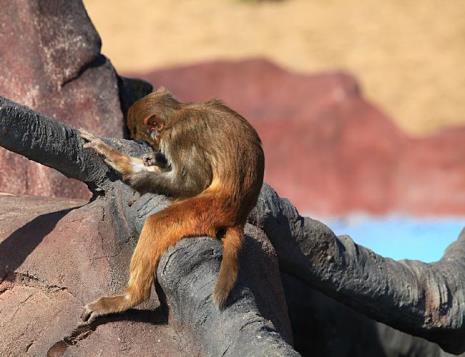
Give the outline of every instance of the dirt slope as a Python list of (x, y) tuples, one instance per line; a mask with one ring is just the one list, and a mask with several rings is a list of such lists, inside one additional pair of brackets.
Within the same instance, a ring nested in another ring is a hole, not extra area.
[(384, 1), (370, 0), (289, 0), (281, 2), (259, 2), (235, 0), (84, 0), (87, 8), (103, 39), (103, 49), (120, 71), (127, 72), (143, 71), (163, 66), (221, 58), (239, 58), (265, 56), (287, 67), (307, 72), (323, 71), (337, 68), (351, 71), (361, 82), (366, 96), (379, 105), (403, 128), (415, 133), (424, 133), (443, 126), (465, 122), (465, 101), (462, 96), (465, 85), (465, 73), (462, 69), (465, 52), (465, 3), (461, 0)]

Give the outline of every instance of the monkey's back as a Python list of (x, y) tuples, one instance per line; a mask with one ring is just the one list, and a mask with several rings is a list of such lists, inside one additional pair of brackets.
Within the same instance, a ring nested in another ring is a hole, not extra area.
[(213, 190), (223, 196), (227, 206), (236, 207), (246, 215), (255, 205), (263, 183), (264, 169), (264, 155), (260, 139), (256, 131), (246, 119), (219, 101), (214, 100), (205, 103), (188, 105), (186, 109), (197, 112), (196, 120), (189, 120), (192, 126), (187, 145), (196, 155), (202, 153), (203, 166), (207, 161), (211, 170), (211, 181), (208, 189)]

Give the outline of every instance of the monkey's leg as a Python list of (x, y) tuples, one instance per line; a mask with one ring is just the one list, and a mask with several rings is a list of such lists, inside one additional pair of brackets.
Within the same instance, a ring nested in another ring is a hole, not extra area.
[(153, 227), (155, 214), (147, 218), (143, 228), (131, 260), (130, 267), (130, 275), (128, 285), (124, 294), (111, 296), (104, 296), (86, 305), (81, 316), (83, 321), (90, 323), (100, 316), (124, 311), (131, 308), (148, 299), (150, 295), (150, 291), (154, 278), (154, 274), (156, 267), (156, 263), (152, 256), (152, 250), (160, 237), (153, 235), (154, 231)]
[[(206, 210), (211, 206), (211, 202), (191, 198), (173, 205), (147, 218), (131, 260), (129, 282), (125, 293), (121, 295), (102, 297), (95, 301), (86, 305), (81, 318), (89, 323), (99, 316), (124, 311), (137, 305), (149, 298), (157, 267), (161, 256), (171, 246), (184, 237), (206, 235), (214, 237), (216, 232), (214, 225), (199, 220), (199, 212), (191, 207), (195, 207), (201, 211)], [(195, 199), (195, 203), (189, 202)]]
[(238, 270), (238, 253), (241, 247), (243, 239), (243, 225), (238, 225), (227, 229), (223, 239), (223, 256), (221, 264), (219, 276), (216, 283), (213, 297), (214, 301), (220, 309), (223, 308), (230, 293), (236, 282)]

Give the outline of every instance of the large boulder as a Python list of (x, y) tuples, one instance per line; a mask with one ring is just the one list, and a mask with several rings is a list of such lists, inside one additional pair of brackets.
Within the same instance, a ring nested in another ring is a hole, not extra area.
[(158, 304), (155, 293), (151, 302), (145, 304), (145, 309), (114, 317), (113, 322), (90, 328), (79, 328), (79, 316), (84, 304), (104, 294), (120, 291), (125, 283), (132, 246), (125, 241), (114, 240), (114, 225), (100, 200), (88, 205), (82, 200), (56, 199), (2, 195), (0, 199), (0, 356), (60, 356), (64, 354), (68, 356), (137, 356), (152, 355), (175, 356), (192, 356), (198, 350), (185, 335), (166, 324), (166, 313), (155, 308)]
[(156, 70), (152, 72), (136, 74), (158, 86), (164, 85), (183, 100), (196, 101), (219, 97), (250, 120), (258, 130), (263, 141), (266, 154), (266, 181), (276, 188), (280, 195), (288, 197), (301, 211), (325, 215), (336, 215), (362, 211), (377, 214), (396, 211), (418, 214), (460, 214), (465, 212), (465, 176), (462, 171), (465, 166), (465, 128), (455, 129), (425, 138), (412, 138), (395, 126), (390, 118), (364, 98), (355, 79), (346, 73), (335, 72), (309, 75), (290, 72), (266, 60), (253, 59), (240, 61), (218, 61)]
[[(0, 95), (28, 106), (37, 111), (66, 122), (74, 127), (83, 127), (100, 135), (123, 137), (124, 121), (120, 102), (118, 77), (109, 61), (100, 53), (101, 41), (87, 14), (81, 1), (53, 0), (20, 0), (16, 1), (0, 0)], [(79, 197), (91, 197), (86, 186), (75, 180), (67, 179), (56, 171), (28, 160), (13, 153), (0, 148), (0, 191), (14, 193), (50, 196)]]

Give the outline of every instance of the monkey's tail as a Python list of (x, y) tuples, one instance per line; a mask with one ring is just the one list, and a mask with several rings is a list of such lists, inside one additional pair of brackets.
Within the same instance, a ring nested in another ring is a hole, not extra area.
[(242, 244), (244, 234), (242, 225), (230, 227), (226, 230), (223, 240), (223, 256), (218, 279), (215, 288), (213, 298), (215, 302), (219, 307), (220, 309), (224, 307), (227, 299), (236, 282), (238, 271), (238, 261), (237, 263), (238, 253)]

